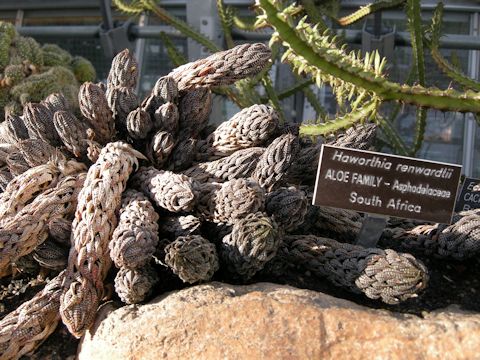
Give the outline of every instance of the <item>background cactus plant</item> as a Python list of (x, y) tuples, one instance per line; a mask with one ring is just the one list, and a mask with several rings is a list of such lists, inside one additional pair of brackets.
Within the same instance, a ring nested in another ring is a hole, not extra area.
[[(53, 44), (46, 44), (42, 46), (32, 38), (20, 36), (12, 24), (0, 21), (0, 108), (5, 108), (11, 113), (21, 114), (22, 106), (29, 102), (39, 102), (52, 93), (62, 93), (73, 107), (77, 105), (77, 96), (80, 84), (87, 81), (94, 81), (96, 77), (96, 72), (91, 62), (82, 57), (74, 57), (58, 46)], [(4, 112), (0, 111), (0, 120), (4, 120)]]

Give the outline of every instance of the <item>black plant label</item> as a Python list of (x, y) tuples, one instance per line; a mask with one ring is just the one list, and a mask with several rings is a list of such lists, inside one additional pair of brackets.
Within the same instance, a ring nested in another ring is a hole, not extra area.
[(460, 181), (461, 165), (450, 164), (375, 152), (323, 145), (321, 151), (313, 201), (313, 205), (339, 208), (374, 214), (450, 224)]
[(455, 208), (455, 212), (465, 211), (480, 208), (480, 179), (466, 177), (464, 181), (458, 196)]

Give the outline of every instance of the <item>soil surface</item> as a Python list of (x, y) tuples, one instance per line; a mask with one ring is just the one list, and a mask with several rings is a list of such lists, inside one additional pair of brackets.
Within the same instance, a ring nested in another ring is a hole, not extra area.
[[(480, 259), (476, 258), (461, 262), (433, 259), (417, 255), (425, 264), (429, 270), (430, 276), (429, 285), (420, 296), (397, 305), (388, 305), (379, 301), (371, 300), (360, 294), (354, 294), (330, 284), (328, 281), (312, 276), (309, 272), (299, 268), (295, 268), (281, 279), (260, 275), (253, 278), (249, 283), (261, 281), (268, 281), (322, 292), (336, 297), (343, 298), (368, 307), (418, 315), (422, 316), (429, 312), (454, 305), (464, 310), (475, 312), (480, 312), (480, 303), (478, 299), (480, 294)], [(44, 286), (46, 278), (37, 275), (17, 274), (13, 277), (8, 277), (0, 280), (0, 319), (30, 298)], [(34, 354), (21, 359), (52, 360), (74, 359), (79, 341), (69, 334), (66, 328), (60, 323), (56, 330), (42, 345)], [(162, 285), (152, 297), (168, 291), (179, 289), (186, 286), (170, 272), (159, 267), (163, 280)], [(113, 300), (120, 306), (122, 302), (114, 295)], [(113, 274), (111, 274), (107, 280), (113, 285)], [(49, 273), (48, 278), (54, 277), (56, 273)], [(221, 280), (218, 274), (214, 280)]]

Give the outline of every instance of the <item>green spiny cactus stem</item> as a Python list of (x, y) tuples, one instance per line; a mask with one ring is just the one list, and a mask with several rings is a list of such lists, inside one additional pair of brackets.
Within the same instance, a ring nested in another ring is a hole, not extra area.
[[(309, 39), (314, 48), (326, 55), (327, 61), (343, 64), (348, 68), (354, 69), (354, 72), (365, 74), (368, 78), (378, 80), (383, 79), (383, 72), (386, 62), (379, 56), (378, 52), (370, 53), (366, 53), (363, 59), (361, 53), (353, 51), (349, 53), (338, 47), (338, 39), (330, 35), (329, 29), (320, 35), (318, 27), (312, 29), (311, 25), (306, 22), (304, 17), (295, 27), (300, 31), (303, 40)], [(364, 89), (355, 85), (348, 81), (344, 81), (327, 72), (323, 72), (317, 68), (305, 62), (301, 55), (299, 58), (292, 49), (287, 49), (282, 58), (291, 63), (298, 74), (307, 73), (311, 73), (318, 86), (326, 83), (331, 85), (338, 101), (341, 104), (352, 101), (355, 96), (357, 99), (353, 104), (357, 103), (366, 97), (375, 97), (375, 93)]]
[(91, 82), (95, 81), (96, 77), (96, 73), (95, 69), (90, 61), (85, 58), (81, 56), (75, 56), (71, 62), (70, 66), (77, 79), (80, 82), (78, 83)]
[(323, 31), (327, 30), (328, 28), (322, 16), (322, 15), (315, 4), (314, 0), (301, 0), (301, 4), (304, 9), (305, 12), (311, 20), (315, 23), (319, 25), (319, 28)]
[(164, 9), (157, 5), (157, 2), (152, 0), (132, 1), (129, 3), (125, 0), (113, 0), (113, 4), (122, 11), (131, 14), (139, 14), (146, 10), (153, 12), (154, 14), (164, 22), (172, 26), (188, 37), (194, 40), (202, 45), (212, 52), (216, 52), (221, 50), (214, 42), (198, 32), (186, 22), (170, 14)]
[(394, 100), (412, 104), (420, 107), (433, 108), (447, 111), (471, 112), (476, 113), (480, 112), (480, 94), (470, 91), (460, 93), (452, 89), (442, 90), (417, 86), (401, 85), (387, 80), (379, 73), (368, 71), (358, 65), (340, 49), (331, 46), (321, 47), (322, 43), (328, 43), (324, 36), (317, 33), (315, 29), (302, 20), (296, 28), (281, 16), (274, 0), (258, 0), (264, 12), (263, 16), (275, 29), (283, 40), (283, 44), (288, 48), (285, 58), (291, 61), (297, 60), (295, 67), (299, 70), (310, 70), (315, 77), (334, 85), (343, 82), (349, 83), (357, 88), (365, 90), (386, 101)]
[(225, 8), (223, 0), (216, 0), (217, 8), (220, 20), (224, 35), (227, 48), (231, 48), (234, 47), (234, 43), (231, 32), (233, 24), (233, 13), (230, 7)]
[(360, 7), (360, 9), (349, 15), (341, 18), (337, 20), (339, 24), (343, 26), (350, 25), (360, 20), (373, 13), (384, 9), (398, 6), (405, 2), (405, 0), (384, 0), (382, 1), (377, 1), (373, 3)]
[(269, 98), (269, 101), (273, 108), (275, 109), (279, 116), (280, 120), (280, 124), (284, 124), (285, 122), (285, 116), (281, 107), (280, 102), (274, 89), (272, 81), (270, 77), (267, 73), (262, 79), (262, 83), (264, 87)]
[(359, 122), (364, 121), (370, 118), (375, 115), (376, 107), (376, 101), (371, 101), (364, 106), (341, 117), (321, 123), (317, 124), (305, 124), (300, 127), (300, 134), (303, 135), (313, 136), (328, 135), (333, 133), (339, 130), (348, 128)]
[(425, 86), (425, 64), (423, 46), (423, 32), (421, 20), (420, 0), (407, 0), (407, 24), (411, 37), (411, 43), (414, 62), (419, 84), (422, 86)]
[(235, 14), (233, 16), (233, 25), (237, 28), (244, 31), (254, 32), (258, 30), (257, 29), (255, 25), (255, 19), (253, 18), (248, 18), (240, 17)]
[(43, 54), (39, 44), (32, 38), (18, 36), (14, 38), (10, 48), (10, 64), (24, 64), (25, 62), (36, 66), (43, 66)]
[[(0, 87), (0, 108), (5, 108), (10, 103), (9, 88), (4, 87)], [(2, 114), (1, 116), (0, 114), (0, 119), (3, 118)]]
[[(0, 111), (0, 121), (4, 119), (5, 113), (20, 115), (23, 111), (22, 106), (29, 102), (39, 102), (52, 93), (58, 93), (64, 96), (73, 108), (78, 107), (77, 96), (80, 82), (91, 81), (95, 79), (95, 71), (92, 65), (87, 59), (80, 57), (73, 58), (68, 52), (53, 44), (46, 44), (42, 46), (33, 38), (20, 36), (13, 25), (0, 21), (0, 106), (5, 111)], [(44, 54), (46, 59), (44, 63)]]
[[(423, 33), (420, 4), (420, 0), (407, 0), (406, 4), (407, 14), (407, 24), (411, 37), (412, 54), (419, 85), (424, 86), (426, 85), (425, 80), (425, 63), (424, 56)], [(420, 150), (423, 140), (426, 127), (427, 110), (423, 107), (417, 108), (416, 119), (415, 133), (413, 147), (411, 151), (411, 155), (415, 155)]]
[[(318, 118), (321, 116), (326, 116), (326, 111), (320, 102), (317, 96), (314, 92), (310, 87), (309, 85), (313, 84), (313, 82), (311, 78), (307, 83), (308, 85), (302, 88), (302, 90), (306, 99), (310, 104), (312, 106), (316, 113), (316, 117)], [(297, 75), (296, 76), (297, 81), (300, 81), (301, 77)], [(282, 94), (279, 94), (279, 98), (281, 99)]]
[(186, 63), (187, 63), (187, 60), (184, 55), (179, 52), (170, 38), (165, 32), (161, 32), (159, 35), (162, 41), (162, 42), (166, 49), (169, 59), (172, 61), (173, 65), (177, 67)]
[(24, 41), (28, 43), (30, 48), (30, 58), (28, 59), (30, 63), (36, 66), (40, 66), (44, 65), (43, 52), (41, 47), (37, 41), (31, 37), (26, 37), (25, 36)]
[(26, 77), (26, 75), (24, 71), (24, 66), (22, 65), (9, 65), (5, 68), (4, 73), (4, 78), (3, 78), (7, 86), (13, 86), (17, 84)]
[[(139, 1), (133, 0), (113, 0), (113, 4), (120, 10), (128, 14), (134, 15), (139, 14), (145, 11), (149, 11), (153, 13), (162, 21), (171, 26), (188, 38), (193, 40), (200, 44), (211, 52), (218, 52), (222, 50), (209, 38), (198, 31), (182, 20), (174, 16), (158, 5), (156, 1), (150, 0), (145, 0)], [(260, 96), (254, 88), (255, 84), (249, 84), (247, 93), (245, 93), (245, 88), (241, 86), (236, 86), (237, 90), (223, 86), (215, 91), (225, 94), (234, 102), (241, 107), (249, 106), (257, 102), (255, 101), (250, 101), (246, 98), (249, 92), (253, 93), (255, 99), (258, 99)], [(166, 35), (161, 36), (167, 49), (170, 58), (175, 65), (178, 66), (186, 62), (185, 60), (174, 48)]]
[(4, 33), (0, 33), (0, 70), (4, 69), (7, 66), (9, 62), (9, 48), (11, 43), (11, 39), (8, 35)]
[(10, 23), (1, 21), (0, 24), (0, 33), (4, 34), (11, 40), (18, 35), (14, 25)]
[(71, 105), (78, 103), (76, 96), (72, 96), (70, 86), (74, 86), (78, 90), (78, 83), (73, 73), (67, 68), (60, 66), (56, 66), (43, 73), (30, 76), (11, 89), (11, 94), (14, 99), (23, 104), (30, 102), (39, 102), (52, 93), (63, 93)]
[(393, 125), (390, 121), (385, 119), (377, 113), (376, 119), (376, 123), (378, 123), (382, 132), (388, 140), (390, 146), (396, 153), (404, 156), (408, 155), (408, 150), (403, 140), (400, 136), (397, 131), (393, 126)]
[(439, 41), (441, 34), (441, 28), (443, 13), (443, 3), (439, 2), (436, 6), (430, 30), (431, 34), (430, 50), (432, 57), (439, 67), (445, 74), (464, 87), (475, 91), (480, 92), (480, 83), (468, 77), (460, 70), (450, 63), (442, 56), (439, 50)]
[(42, 46), (44, 58), (44, 65), (48, 66), (69, 65), (73, 59), (71, 55), (65, 50), (61, 48), (55, 44), (46, 44)]

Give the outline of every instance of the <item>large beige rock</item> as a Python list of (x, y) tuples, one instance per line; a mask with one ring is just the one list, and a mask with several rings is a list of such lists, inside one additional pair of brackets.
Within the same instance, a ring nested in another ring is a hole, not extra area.
[(190, 359), (388, 359), (480, 359), (480, 316), (449, 310), (430, 314), (424, 319), (409, 315), (404, 315), (369, 309), (345, 300), (338, 299), (321, 293), (268, 283), (262, 283), (249, 286), (235, 286), (219, 283), (192, 287), (157, 298), (147, 305), (137, 306), (127, 306), (117, 309), (108, 304), (102, 308), (94, 327), (84, 338), (79, 348), (79, 359), (152, 359), (167, 358)]

